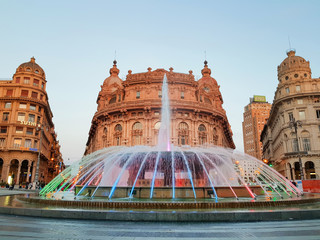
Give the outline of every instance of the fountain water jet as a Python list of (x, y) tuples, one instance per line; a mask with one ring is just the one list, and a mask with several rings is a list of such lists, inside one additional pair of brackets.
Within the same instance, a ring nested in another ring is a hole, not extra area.
[[(154, 147), (143, 146), (127, 147), (111, 147), (102, 149), (84, 157), (78, 162), (66, 169), (53, 180), (39, 193), (43, 196), (52, 196), (56, 198), (64, 198), (71, 193), (79, 198), (89, 196), (96, 199), (121, 199), (126, 198), (131, 200), (136, 199), (177, 199), (212, 199), (216, 202), (221, 199), (235, 197), (236, 199), (243, 198), (272, 197), (277, 196), (281, 198), (301, 195), (300, 191), (276, 171), (260, 161), (250, 156), (238, 153), (232, 149), (227, 149), (215, 146), (200, 147), (187, 149), (171, 145), (170, 106), (167, 78), (164, 74), (162, 90), (162, 100), (161, 123), (158, 139), (158, 145)], [(252, 169), (245, 169), (249, 162)]]

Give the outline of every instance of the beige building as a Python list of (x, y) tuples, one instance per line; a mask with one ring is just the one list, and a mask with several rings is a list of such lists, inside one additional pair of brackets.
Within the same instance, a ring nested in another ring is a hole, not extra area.
[(250, 102), (244, 109), (242, 126), (243, 132), (243, 137), (244, 149), (245, 153), (255, 157), (258, 159), (262, 159), (262, 142), (260, 142), (260, 136), (266, 122), (269, 116), (269, 113), (271, 108), (271, 104), (267, 102), (265, 96), (258, 96), (256, 95), (252, 97), (254, 98), (250, 98)]
[(64, 168), (59, 144), (52, 120), (53, 116), (50, 107), (46, 90), (46, 78), (45, 73), (41, 67), (36, 63), (34, 58), (31, 58), (30, 62), (22, 63), (16, 70), (11, 80), (0, 80), (0, 180), (5, 183), (12, 180), (16, 184), (30, 182), (34, 182), (39, 154), (39, 147), (41, 152), (38, 176), (39, 182), (48, 182), (56, 176)]
[(162, 84), (165, 73), (168, 80), (169, 95), (171, 107), (171, 143), (178, 146), (185, 145), (195, 146), (198, 145), (213, 144), (231, 148), (235, 148), (232, 136), (232, 132), (225, 111), (222, 106), (223, 100), (216, 80), (211, 75), (211, 71), (206, 62), (202, 72), (202, 78), (196, 81), (191, 70), (188, 74), (173, 72), (173, 67), (168, 70), (161, 69), (157, 69), (153, 71), (149, 67), (147, 72), (134, 74), (130, 69), (124, 81), (118, 77), (119, 70), (114, 60), (113, 68), (110, 69), (110, 75), (103, 83), (97, 99), (98, 108), (93, 118), (90, 130), (85, 154), (93, 152), (101, 148), (118, 145), (130, 146), (139, 145), (146, 145), (153, 146), (157, 144), (157, 137), (161, 122), (161, 110)]
[[(278, 86), (276, 90), (269, 119), (261, 135), (261, 140), (263, 144), (263, 157), (267, 159), (273, 163), (274, 168), (289, 179), (301, 179), (299, 161), (299, 155), (301, 158), (305, 179), (319, 179), (320, 171), (320, 78), (312, 78), (309, 62), (303, 58), (295, 55), (294, 49), (287, 52), (288, 57), (278, 66)], [(295, 129), (292, 126), (293, 121), (298, 122), (297, 137), (295, 133)]]

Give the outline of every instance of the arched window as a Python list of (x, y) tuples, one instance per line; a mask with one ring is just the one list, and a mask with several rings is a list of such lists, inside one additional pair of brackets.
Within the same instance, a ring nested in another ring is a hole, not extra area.
[(199, 125), (198, 129), (198, 133), (199, 143), (200, 145), (204, 145), (207, 141), (207, 136), (206, 127), (202, 124), (200, 125)]
[(178, 145), (188, 145), (189, 143), (189, 128), (188, 124), (184, 122), (180, 122), (178, 126)]
[(142, 143), (143, 127), (141, 123), (139, 122), (137, 122), (133, 124), (132, 129), (132, 146), (137, 145), (141, 145)]
[(213, 143), (214, 145), (218, 145), (218, 137), (217, 130), (214, 126), (213, 131)]
[(108, 146), (107, 139), (108, 141), (107, 133), (108, 135), (108, 131), (107, 127), (104, 127), (103, 132), (102, 138), (103, 140), (103, 146), (106, 147)]
[(313, 162), (312, 161), (308, 161), (305, 163), (305, 167), (306, 179), (316, 179), (315, 167)]
[(115, 145), (119, 146), (120, 144), (121, 146), (122, 134), (122, 126), (119, 124), (118, 123), (115, 127), (114, 137), (115, 143)]
[(117, 98), (116, 99), (116, 95), (114, 96), (110, 99), (109, 104), (111, 104), (115, 103)]
[(161, 122), (157, 122), (154, 126), (155, 129), (158, 130), (159, 130), (161, 126)]

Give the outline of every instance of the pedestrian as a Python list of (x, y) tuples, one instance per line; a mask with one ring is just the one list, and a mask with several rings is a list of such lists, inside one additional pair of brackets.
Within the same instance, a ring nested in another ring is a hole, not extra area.
[(28, 189), (29, 183), (30, 182), (26, 182), (25, 190), (26, 189)]

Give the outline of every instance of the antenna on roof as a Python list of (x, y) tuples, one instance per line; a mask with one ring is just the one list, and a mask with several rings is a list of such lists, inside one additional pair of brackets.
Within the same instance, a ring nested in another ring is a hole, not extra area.
[(116, 49), (115, 52), (114, 60), (116, 60)]
[(289, 48), (290, 50), (291, 48), (290, 36), (288, 35)]
[(296, 50), (291, 47), (291, 45), (290, 36), (288, 35), (288, 36), (289, 49), (287, 51), (287, 56), (289, 52), (294, 52), (295, 54)]

